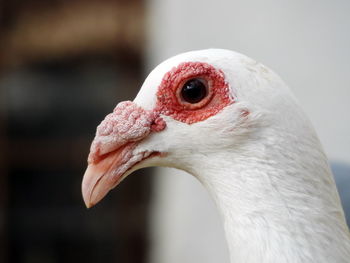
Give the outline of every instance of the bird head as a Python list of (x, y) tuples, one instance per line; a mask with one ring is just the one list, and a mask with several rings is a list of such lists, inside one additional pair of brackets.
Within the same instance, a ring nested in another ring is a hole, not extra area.
[(88, 161), (88, 167), (85, 173), (82, 185), (83, 196), (87, 207), (91, 207), (101, 200), (108, 192), (116, 186), (128, 175), (134, 171), (144, 167), (157, 166), (173, 167), (195, 174), (208, 155), (224, 155), (227, 150), (240, 152), (243, 145), (247, 143), (248, 138), (253, 138), (252, 134), (262, 122), (268, 125), (268, 120), (261, 121), (264, 112), (269, 111), (271, 117), (277, 109), (281, 112), (281, 104), (285, 104), (285, 100), (270, 99), (282, 97), (280, 93), (289, 93), (278, 76), (261, 64), (243, 55), (232, 51), (217, 49), (209, 49), (180, 54), (165, 61), (159, 65), (150, 73), (133, 102), (129, 101), (119, 103), (111, 114), (107, 115), (97, 129), (96, 135), (92, 143)]

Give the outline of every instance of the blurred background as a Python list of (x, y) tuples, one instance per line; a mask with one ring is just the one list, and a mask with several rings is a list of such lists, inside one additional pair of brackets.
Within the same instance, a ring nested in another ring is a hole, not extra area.
[(120, 100), (132, 100), (150, 70), (163, 60), (180, 52), (211, 47), (232, 49), (248, 55), (274, 69), (289, 85), (300, 101), (317, 130), (336, 176), (345, 209), (350, 211), (350, 124), (349, 120), (350, 108), (350, 54), (349, 50), (350, 2), (345, 0), (328, 1), (226, 0), (211, 1), (189, 0), (2, 0), (0, 7), (0, 262), (124, 262), (181, 263), (194, 262), (229, 262), (223, 231), (217, 212), (207, 193), (193, 177), (178, 171), (169, 169), (144, 169), (130, 176), (99, 205), (89, 210), (84, 207), (80, 188), (90, 144), (98, 124)]

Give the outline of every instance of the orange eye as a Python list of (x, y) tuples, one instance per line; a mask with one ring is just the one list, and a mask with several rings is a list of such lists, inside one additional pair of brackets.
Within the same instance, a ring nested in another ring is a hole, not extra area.
[(188, 103), (193, 104), (197, 103), (203, 100), (208, 94), (208, 90), (207, 83), (202, 79), (198, 78), (194, 78), (189, 80), (183, 85), (183, 86), (180, 93), (181, 97), (182, 100)]
[(224, 73), (220, 70), (207, 63), (201, 62), (183, 62), (165, 74), (158, 88), (157, 95), (157, 102), (154, 111), (160, 114), (170, 116), (176, 120), (190, 124), (202, 121), (218, 113), (226, 106), (234, 102), (230, 95), (230, 90), (228, 84), (225, 80)]

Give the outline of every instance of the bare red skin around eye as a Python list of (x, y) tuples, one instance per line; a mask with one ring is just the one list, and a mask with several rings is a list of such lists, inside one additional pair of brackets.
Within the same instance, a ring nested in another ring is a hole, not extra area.
[[(234, 103), (234, 99), (230, 95), (228, 83), (225, 80), (224, 73), (220, 70), (215, 69), (214, 67), (206, 63), (198, 62), (183, 62), (165, 74), (158, 89), (157, 96), (157, 102), (155, 112), (169, 116), (179, 121), (190, 124), (205, 120), (210, 117), (215, 115), (228, 105)], [(201, 101), (195, 104), (192, 104), (185, 102), (181, 99), (180, 92), (184, 83), (191, 78), (200, 78), (206, 81), (208, 85), (208, 95)]]

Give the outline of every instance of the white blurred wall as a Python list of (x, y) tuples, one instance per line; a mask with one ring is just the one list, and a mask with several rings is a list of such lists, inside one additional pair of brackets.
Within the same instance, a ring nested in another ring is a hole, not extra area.
[[(172, 0), (150, 0), (148, 4), (149, 29), (148, 36), (148, 54), (149, 70), (166, 58), (181, 52), (212, 47), (232, 49), (245, 54), (265, 64), (277, 72), (287, 83), (299, 99), (306, 112), (314, 124), (330, 160), (350, 163), (350, 43), (350, 1), (345, 0), (295, 1), (267, 0), (228, 1)], [(208, 195), (199, 183), (189, 175), (174, 170), (158, 169), (152, 222), (153, 244), (150, 262), (155, 263), (229, 262), (222, 228), (215, 208)]]

